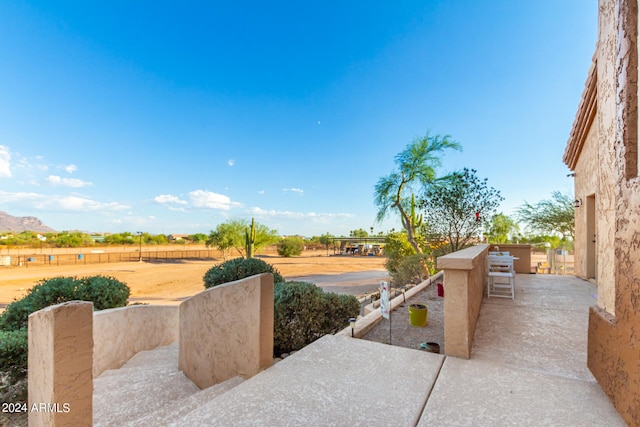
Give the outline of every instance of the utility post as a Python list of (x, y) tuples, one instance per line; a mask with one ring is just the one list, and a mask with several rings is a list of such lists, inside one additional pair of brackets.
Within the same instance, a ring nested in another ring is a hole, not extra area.
[(142, 240), (143, 234), (141, 231), (137, 231), (137, 233), (139, 236), (139, 262), (142, 263), (142, 254), (141, 250), (142, 246)]

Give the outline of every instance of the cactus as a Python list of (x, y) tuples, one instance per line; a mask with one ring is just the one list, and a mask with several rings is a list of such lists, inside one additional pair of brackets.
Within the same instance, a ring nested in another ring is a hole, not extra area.
[(247, 259), (253, 258), (254, 250), (254, 245), (256, 236), (256, 232), (254, 219), (252, 217), (251, 228), (246, 228), (245, 233), (246, 255)]
[(416, 213), (415, 198), (413, 193), (411, 196), (411, 206), (410, 217), (413, 228), (415, 230), (422, 226), (423, 224), (423, 215), (421, 214), (417, 215)]

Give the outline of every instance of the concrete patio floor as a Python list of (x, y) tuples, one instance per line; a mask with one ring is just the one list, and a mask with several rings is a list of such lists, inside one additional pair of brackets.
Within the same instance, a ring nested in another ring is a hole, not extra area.
[(515, 300), (498, 298), (484, 299), (477, 325), (470, 360), (447, 357), (418, 425), (480, 425), (503, 426), (520, 425), (571, 426), (626, 426), (586, 366), (588, 318), (588, 308), (596, 303), (597, 287), (591, 283), (571, 276), (539, 275), (517, 275)]
[[(353, 426), (365, 425), (404, 426), (450, 425), (461, 426), (621, 426), (625, 425), (586, 367), (588, 306), (595, 304), (596, 286), (570, 276), (535, 275), (517, 275), (515, 299), (484, 299), (478, 322), (470, 361), (457, 358), (342, 336), (326, 336), (250, 379), (239, 383), (223, 394), (203, 401), (200, 406), (168, 422), (157, 421), (157, 425), (185, 425), (284, 426), (288, 425)], [(145, 399), (153, 399), (158, 393), (147, 393), (139, 388), (129, 400), (136, 405), (145, 405)], [(180, 400), (163, 405), (167, 411), (171, 404), (180, 407)]]

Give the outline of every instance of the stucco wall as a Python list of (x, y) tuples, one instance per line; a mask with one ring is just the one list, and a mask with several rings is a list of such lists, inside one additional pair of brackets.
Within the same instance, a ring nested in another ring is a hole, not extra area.
[(531, 273), (532, 269), (531, 260), (531, 244), (490, 244), (488, 250), (493, 251), (496, 246), (499, 247), (500, 251), (508, 251), (511, 256), (518, 258), (518, 259), (514, 261), (514, 269), (516, 273), (527, 274)]
[(261, 274), (241, 280), (214, 287), (200, 293), (183, 302), (180, 306), (179, 343), (179, 367), (190, 380), (203, 389), (238, 375), (248, 378), (271, 365), (273, 358), (274, 297), (273, 274)]
[(596, 210), (596, 233), (597, 237), (596, 254), (598, 261), (597, 281), (598, 285), (598, 305), (615, 314), (615, 305), (611, 303), (615, 300), (615, 282), (616, 278), (614, 249), (616, 167), (614, 145), (616, 134), (616, 15), (615, 0), (599, 0), (599, 31), (596, 55), (597, 59), (597, 98), (598, 108), (596, 121), (598, 125), (598, 156)]
[[(92, 334), (93, 306), (91, 302), (71, 301), (46, 308), (31, 314), (28, 323), (28, 344), (29, 348), (28, 361), (28, 399), (29, 411), (28, 416), (29, 426), (89, 426), (92, 422), (92, 395), (93, 389), (92, 366)], [(33, 404), (37, 410), (32, 412)]]
[(444, 282), (446, 297), (444, 311), (445, 354), (469, 359), (477, 320), (482, 302), (486, 279), (486, 260), (490, 245), (478, 245), (439, 257), (437, 263), (437, 269), (444, 269)]
[(598, 63), (598, 152), (599, 160), (597, 229), (598, 237), (598, 280), (599, 290), (598, 307), (591, 308), (589, 320), (588, 366), (623, 418), (630, 425), (640, 425), (640, 180), (637, 176), (637, 151), (638, 147), (637, 52), (638, 12), (636, 0), (599, 0), (599, 37), (596, 55)]
[(130, 306), (99, 311), (94, 313), (93, 337), (94, 341), (93, 374), (95, 378), (106, 370), (119, 368), (128, 360), (139, 351), (148, 350), (164, 345), (170, 344), (178, 339), (179, 311), (179, 306), (134, 305)]
[(574, 271), (577, 276), (588, 280), (587, 265), (587, 249), (590, 240), (594, 239), (594, 235), (589, 235), (587, 225), (588, 201), (588, 197), (597, 193), (597, 181), (599, 165), (598, 160), (598, 137), (597, 130), (598, 126), (596, 117), (587, 134), (581, 154), (578, 160), (574, 171), (575, 175), (574, 181), (575, 187), (574, 193), (576, 198), (582, 200), (582, 205), (575, 209), (575, 236), (574, 247), (575, 251), (574, 256), (575, 262), (574, 267)]

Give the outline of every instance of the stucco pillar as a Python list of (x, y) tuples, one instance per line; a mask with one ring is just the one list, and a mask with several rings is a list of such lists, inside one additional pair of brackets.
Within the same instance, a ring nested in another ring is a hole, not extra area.
[(28, 394), (29, 426), (92, 426), (92, 404), (93, 384), (92, 369), (93, 347), (93, 306), (92, 302), (73, 301), (49, 307), (31, 314), (28, 321)]
[(179, 369), (200, 388), (204, 389), (238, 375), (247, 378), (254, 375), (272, 364), (273, 356), (274, 300), (273, 274), (261, 274), (255, 276), (211, 288), (196, 295), (183, 302), (180, 306), (179, 329)]
[(444, 312), (445, 355), (469, 359), (477, 320), (482, 302), (486, 276), (486, 262), (489, 245), (481, 244), (439, 257), (437, 261), (437, 268), (444, 270), (445, 305)]

